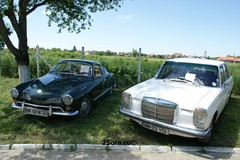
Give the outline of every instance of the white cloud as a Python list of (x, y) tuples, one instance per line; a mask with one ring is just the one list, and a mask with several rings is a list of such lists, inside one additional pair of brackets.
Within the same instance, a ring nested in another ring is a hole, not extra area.
[(134, 15), (124, 15), (126, 16), (122, 15), (119, 15), (118, 18), (127, 20), (135, 18), (134, 17)]

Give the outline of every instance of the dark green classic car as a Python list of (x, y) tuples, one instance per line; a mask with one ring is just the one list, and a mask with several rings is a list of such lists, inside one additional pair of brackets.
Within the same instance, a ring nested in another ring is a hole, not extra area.
[(106, 94), (111, 94), (116, 84), (115, 79), (113, 73), (109, 73), (100, 63), (94, 61), (86, 60), (61, 60), (45, 75), (41, 77), (21, 84), (17, 86), (11, 90), (11, 95), (13, 99), (12, 107), (15, 108), (21, 109), (23, 113), (28, 114), (40, 116), (47, 117), (54, 115), (69, 116), (74, 116), (78, 115), (83, 117), (87, 115), (93, 106), (93, 103), (102, 97)]

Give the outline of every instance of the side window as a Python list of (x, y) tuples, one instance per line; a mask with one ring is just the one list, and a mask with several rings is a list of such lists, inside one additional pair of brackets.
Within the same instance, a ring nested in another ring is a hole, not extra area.
[(224, 67), (225, 79), (226, 81), (230, 76), (228, 69), (225, 63)]
[(107, 70), (106, 72), (106, 68), (105, 68), (102, 66), (101, 65), (102, 75), (106, 74)]
[(99, 65), (94, 65), (94, 77), (98, 77), (102, 76), (102, 71)]
[(225, 77), (224, 68), (223, 66), (220, 66), (220, 75), (221, 81), (221, 85), (223, 85), (225, 81)]
[(229, 72), (225, 64), (224, 65), (220, 67), (221, 81), (222, 86), (224, 83), (230, 76)]

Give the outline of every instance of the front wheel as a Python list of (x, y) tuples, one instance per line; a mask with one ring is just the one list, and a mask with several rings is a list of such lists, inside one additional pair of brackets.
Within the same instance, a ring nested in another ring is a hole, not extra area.
[(84, 117), (87, 116), (90, 111), (92, 107), (92, 101), (91, 97), (87, 95), (88, 96), (84, 96), (80, 104), (79, 111), (79, 115), (80, 117)]

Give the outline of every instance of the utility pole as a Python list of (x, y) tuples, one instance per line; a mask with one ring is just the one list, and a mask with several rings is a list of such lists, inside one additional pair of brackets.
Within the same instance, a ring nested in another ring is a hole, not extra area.
[(138, 61), (138, 83), (142, 82), (141, 81), (141, 48), (139, 48)]
[(84, 47), (82, 47), (82, 60), (84, 60)]

